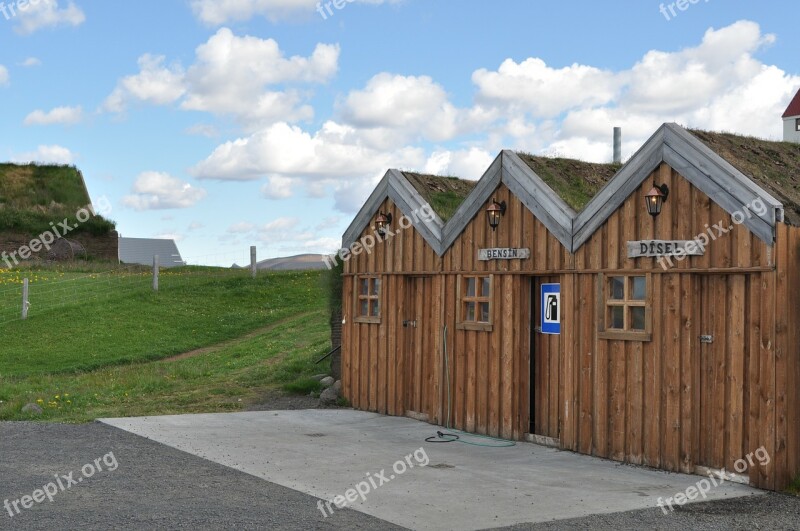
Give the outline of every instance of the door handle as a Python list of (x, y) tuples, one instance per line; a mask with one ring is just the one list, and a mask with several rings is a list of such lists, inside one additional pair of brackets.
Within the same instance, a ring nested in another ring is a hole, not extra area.
[(404, 320), (402, 324), (404, 328), (409, 328), (407, 327), (416, 328), (417, 326), (417, 321), (415, 320)]

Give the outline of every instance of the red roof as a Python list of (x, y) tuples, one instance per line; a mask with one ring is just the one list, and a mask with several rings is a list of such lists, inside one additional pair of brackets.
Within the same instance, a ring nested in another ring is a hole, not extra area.
[(800, 89), (788, 107), (783, 115), (783, 118), (793, 117), (796, 116), (800, 116)]

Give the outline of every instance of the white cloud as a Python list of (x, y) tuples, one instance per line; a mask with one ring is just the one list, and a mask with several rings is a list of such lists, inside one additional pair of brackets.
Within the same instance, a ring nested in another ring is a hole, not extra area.
[(467, 131), (481, 121), (482, 109), (477, 107), (472, 112), (458, 109), (450, 102), (446, 90), (427, 76), (404, 76), (382, 73), (373, 77), (364, 89), (349, 92), (342, 109), (343, 117), (345, 122), (365, 131), (365, 137), (377, 147), (382, 148), (417, 139), (424, 139), (436, 142), (447, 140)]
[(5, 86), (9, 84), (9, 75), (8, 71), (6, 67), (2, 65), (0, 65), (0, 86)]
[[(318, 10), (319, 0), (192, 0), (191, 4), (193, 11), (198, 19), (208, 25), (217, 26), (233, 21), (245, 21), (257, 16), (261, 16), (273, 22), (279, 20), (299, 16), (306, 16)], [(397, 3), (401, 0), (343, 0), (342, 4), (346, 6), (354, 1), (369, 4)], [(323, 11), (327, 16), (329, 12)], [(333, 8), (334, 13), (338, 10)], [(321, 4), (327, 3), (324, 0)]]
[(29, 2), (26, 8), (22, 9), (17, 2), (16, 31), (21, 34), (31, 34), (41, 29), (62, 26), (71, 26), (75, 27), (81, 25), (86, 19), (84, 12), (72, 1), (66, 2), (66, 7), (60, 8), (58, 0), (39, 0), (35, 3)]
[(192, 221), (188, 227), (187, 230), (191, 232), (192, 231), (196, 231), (205, 228), (205, 226), (203, 223), (196, 221)]
[(83, 119), (83, 112), (81, 107), (69, 107), (65, 106), (55, 108), (48, 112), (40, 110), (36, 110), (30, 113), (24, 120), (24, 125), (50, 125), (57, 124), (70, 125), (78, 123)]
[(286, 57), (275, 40), (248, 36), (238, 37), (229, 28), (222, 28), (205, 43), (196, 48), (196, 62), (186, 70), (179, 64), (165, 66), (165, 57), (146, 54), (139, 59), (140, 73), (122, 78), (103, 106), (109, 112), (122, 112), (130, 101), (140, 101), (158, 105), (174, 104), (180, 100), (180, 108), (189, 111), (203, 111), (218, 115), (231, 116), (250, 130), (281, 121), (293, 122), (313, 118), (313, 108), (304, 102), (309, 95), (297, 89), (285, 88), (286, 84), (326, 83), (337, 73), (340, 49), (338, 45), (318, 44), (309, 57), (296, 56)]
[(179, 65), (164, 66), (166, 57), (146, 54), (137, 60), (141, 71), (135, 75), (128, 76), (120, 80), (112, 94), (105, 101), (103, 107), (108, 112), (123, 112), (130, 101), (138, 101), (161, 105), (169, 104), (178, 100), (186, 92), (183, 83), (184, 72)]
[(203, 189), (194, 187), (190, 184), (166, 173), (160, 172), (144, 172), (137, 177), (132, 188), (132, 194), (123, 198), (123, 204), (138, 211), (180, 208), (188, 208), (194, 205), (205, 197), (208, 193)]
[(293, 187), (296, 183), (296, 179), (274, 175), (268, 178), (268, 183), (262, 186), (261, 191), (263, 196), (269, 199), (285, 199), (291, 197), (293, 192)]
[(214, 114), (232, 115), (247, 126), (273, 123), (279, 121), (295, 121), (313, 118), (313, 108), (302, 104), (303, 96), (295, 90), (274, 91), (267, 88), (286, 83), (325, 83), (333, 77), (338, 69), (339, 47), (335, 45), (318, 44), (310, 57), (285, 57), (276, 41), (247, 36), (239, 37), (227, 28), (222, 28), (204, 44), (196, 49), (197, 60), (185, 75), (190, 91), (180, 107), (187, 110), (210, 112)]
[(463, 179), (476, 180), (480, 178), (493, 161), (496, 155), (481, 149), (474, 147), (466, 150), (450, 151), (437, 151), (431, 154), (423, 168), (423, 172), (438, 175), (456, 176)]
[(26, 163), (33, 162), (45, 164), (55, 164), (68, 165), (73, 164), (76, 157), (69, 149), (58, 145), (40, 145), (35, 151), (22, 153), (12, 156), (12, 161), (19, 163)]
[(197, 178), (242, 181), (267, 179), (261, 190), (265, 197), (285, 199), (303, 188), (310, 196), (333, 195), (336, 209), (349, 214), (358, 209), (388, 168), (412, 169), (473, 179), (480, 177), (502, 147), (607, 163), (611, 157), (611, 128), (619, 124), (624, 130), (623, 154), (629, 155), (664, 122), (675, 121), (693, 127), (731, 131), (765, 137), (778, 137), (781, 125), (780, 115), (800, 84), (800, 78), (757, 60), (755, 56), (774, 41), (774, 36), (762, 34), (757, 24), (745, 21), (707, 32), (698, 45), (675, 51), (650, 51), (627, 68), (613, 72), (586, 65), (551, 67), (538, 58), (502, 62), (496, 71), (479, 70), (474, 73), (475, 101), (471, 107), (455, 107), (445, 88), (430, 77), (380, 73), (340, 100), (337, 118), (325, 122), (318, 130), (308, 130), (284, 121), (258, 127), (235, 139), (223, 143), (190, 170)]
[(503, 62), (497, 71), (478, 70), (473, 75), (473, 81), (478, 89), (478, 100), (488, 105), (494, 105), (504, 109), (510, 113), (529, 112), (534, 116), (542, 118), (554, 117), (569, 109), (589, 105), (604, 104), (613, 100), (621, 87), (621, 80), (612, 72), (588, 66), (575, 64), (559, 69), (554, 69), (538, 58), (529, 58), (519, 64), (508, 58)]
[(332, 122), (326, 122), (321, 129), (312, 136), (298, 127), (283, 123), (273, 125), (249, 137), (228, 142), (220, 146), (206, 159), (192, 169), (192, 173), (202, 179), (233, 180), (254, 180), (266, 175), (273, 174), (292, 177), (308, 177), (320, 179), (377, 173), (393, 160), (399, 167), (423, 161), (422, 150), (417, 148), (401, 149), (399, 155), (378, 151), (363, 145), (355, 129)]
[(609, 73), (582, 64), (555, 71), (536, 58), (518, 64), (505, 61), (497, 72), (477, 71), (473, 77), (478, 88), (478, 100), (505, 115), (506, 119), (493, 127), (492, 131), (504, 140), (504, 146), (535, 152), (556, 152), (561, 155), (605, 163), (611, 159), (611, 129), (619, 124), (624, 130), (624, 154), (629, 155), (664, 122), (677, 122), (690, 127), (729, 131), (768, 138), (779, 138), (781, 128), (780, 115), (800, 85), (800, 77), (761, 62), (753, 56), (775, 41), (775, 36), (762, 33), (757, 23), (740, 21), (720, 29), (708, 29), (699, 45), (672, 52), (651, 50), (627, 70)]
[(34, 67), (41, 66), (42, 63), (41, 60), (35, 57), (27, 57), (21, 64), (21, 66), (28, 68)]

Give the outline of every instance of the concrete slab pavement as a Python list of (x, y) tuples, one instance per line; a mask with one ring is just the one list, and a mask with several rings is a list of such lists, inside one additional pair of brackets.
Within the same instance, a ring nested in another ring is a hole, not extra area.
[[(656, 507), (658, 498), (671, 498), (699, 482), (703, 477), (656, 471), (526, 443), (506, 448), (487, 448), (454, 443), (445, 444), (425, 443), (425, 438), (435, 434), (437, 427), (414, 420), (349, 410), (298, 410), (112, 419), (101, 419), (104, 423), (319, 498), (331, 500), (371, 478), (377, 487), (347, 507), (411, 529), (482, 529), (531, 522), (539, 522)], [(707, 493), (710, 500), (762, 494), (756, 489), (726, 482)], [(398, 460), (406, 462), (405, 472), (392, 468)], [(425, 456), (429, 466), (419, 466), (425, 459), (416, 459)], [(336, 519), (336, 505), (332, 514), (326, 518)]]

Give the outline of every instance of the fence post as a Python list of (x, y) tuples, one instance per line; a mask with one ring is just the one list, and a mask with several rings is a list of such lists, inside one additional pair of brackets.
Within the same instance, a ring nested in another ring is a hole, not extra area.
[(159, 291), (159, 256), (154, 254), (153, 261), (153, 291)]
[(253, 279), (255, 279), (257, 275), (257, 255), (256, 246), (250, 246), (251, 271)]
[(22, 304), (22, 320), (26, 320), (28, 316), (29, 302), (29, 279), (25, 277), (23, 281)]

